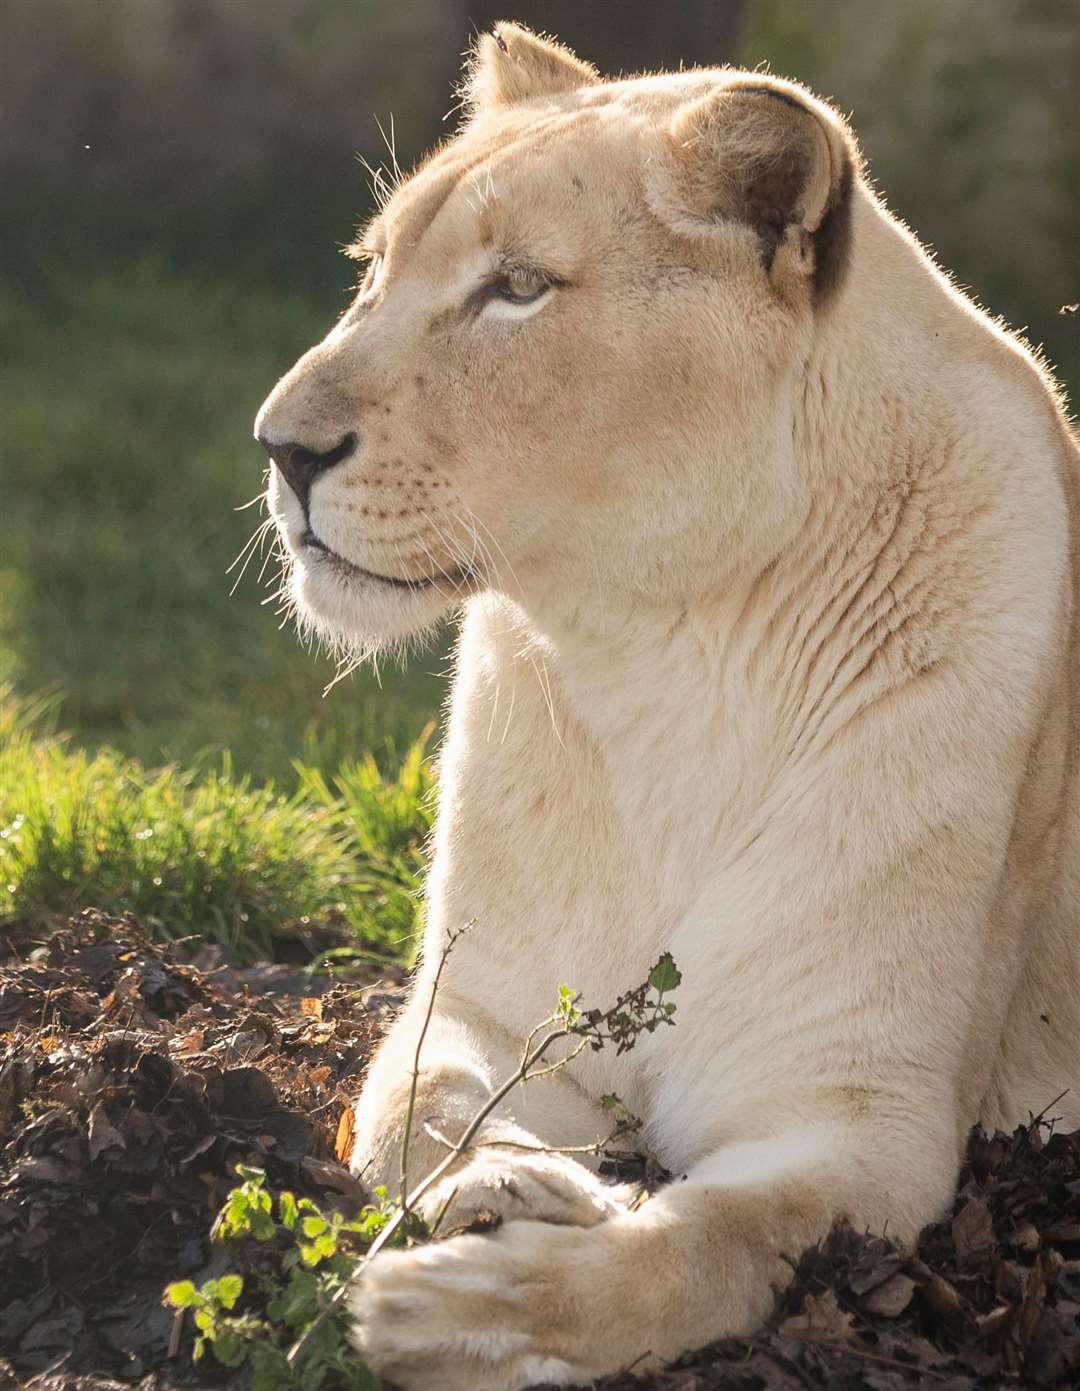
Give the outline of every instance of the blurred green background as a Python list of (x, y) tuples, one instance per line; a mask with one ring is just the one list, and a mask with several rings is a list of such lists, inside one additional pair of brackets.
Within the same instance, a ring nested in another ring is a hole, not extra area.
[[(966, 286), (1045, 348), (1066, 383), (1080, 379), (1080, 319), (1057, 311), (1080, 296), (1080, 136), (1076, 84), (1080, 66), (1080, 4), (1072, 0), (704, 0), (661, 6), (646, 0), (526, 0), (515, 6), (432, 0), (5, 0), (0, 9), (0, 490), (0, 681), (22, 698), (59, 691), (71, 746), (95, 753), (106, 745), (147, 766), (194, 765), (194, 782), (228, 749), (233, 773), (311, 799), (313, 780), (374, 749), (385, 771), (440, 707), (449, 635), (408, 666), (352, 676), (321, 697), (334, 668), (280, 629), (258, 555), (231, 598), (228, 567), (253, 530), (264, 461), (249, 432), (258, 405), (281, 371), (327, 330), (345, 303), (354, 271), (337, 253), (369, 206), (368, 181), (356, 157), (388, 164), (380, 122), (404, 167), (453, 127), (451, 88), (471, 34), (506, 16), (558, 34), (607, 72), (731, 60), (803, 79), (853, 117), (879, 189)], [(98, 881), (88, 871), (67, 880), (89, 894)]]

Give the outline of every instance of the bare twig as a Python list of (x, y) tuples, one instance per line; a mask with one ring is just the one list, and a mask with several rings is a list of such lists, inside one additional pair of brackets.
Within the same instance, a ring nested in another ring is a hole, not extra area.
[(172, 1359), (178, 1355), (183, 1331), (186, 1308), (177, 1308), (174, 1313), (170, 1333), (170, 1337), (166, 1357)]
[(421, 1053), (432, 1017), (443, 970), (456, 942), (476, 924), (474, 918), (459, 929), (450, 930), (441, 952), (432, 982), (428, 1003), (416, 1045), (406, 1112), (403, 1140), (401, 1146), (399, 1195), (404, 1217), (408, 1215), (410, 1199), (408, 1188), (408, 1152), (410, 1144), (419, 1082)]
[(447, 1212), (458, 1192), (458, 1188), (456, 1185), (448, 1195), (434, 1221), (429, 1228), (429, 1233), (433, 1240), (445, 1217)]
[(554, 1043), (569, 1036), (569, 1026), (553, 1029), (534, 1049), (526, 1054), (519, 1068), (498, 1087), (478, 1110), (458, 1140), (444, 1157), (402, 1202), (398, 1209), (359, 1261), (350, 1281), (334, 1293), (286, 1355), (289, 1366), (295, 1368), (317, 1332), (343, 1303), (349, 1292), (350, 1285), (374, 1257), (395, 1235), (418, 1200), (423, 1197), (471, 1146), (483, 1123), (528, 1073), (530, 1068), (543, 1057)]

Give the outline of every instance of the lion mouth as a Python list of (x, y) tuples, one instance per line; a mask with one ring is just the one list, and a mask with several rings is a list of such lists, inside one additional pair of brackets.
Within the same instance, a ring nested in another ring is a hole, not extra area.
[(317, 553), (321, 563), (330, 565), (341, 573), (356, 578), (414, 592), (434, 588), (446, 583), (458, 589), (474, 576), (470, 568), (464, 567), (417, 578), (405, 578), (387, 575), (369, 570), (350, 561), (327, 546), (309, 528), (301, 538), (303, 546)]

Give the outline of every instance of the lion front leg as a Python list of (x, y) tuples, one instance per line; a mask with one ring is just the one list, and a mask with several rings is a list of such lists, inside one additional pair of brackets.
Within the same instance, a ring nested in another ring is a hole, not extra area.
[(685, 1182), (673, 1185), (639, 1209), (590, 1230), (567, 1230), (533, 1222), (511, 1223), (491, 1236), (466, 1235), (433, 1246), (381, 1254), (370, 1264), (354, 1299), (357, 1345), (372, 1369), (407, 1391), (511, 1391), (537, 1383), (580, 1384), (632, 1365), (639, 1370), (722, 1336), (747, 1334), (771, 1311), (775, 1291), (790, 1277), (791, 1263), (841, 1216), (875, 1229), (910, 1237), (946, 1203), (955, 1172), (955, 1139), (912, 1127), (905, 1135), (885, 1120), (874, 1132), (824, 1124), (722, 1149), (694, 1167)]
[[(489, 1115), (468, 1151), (418, 1200), (418, 1210), (429, 1222), (439, 1216), (441, 1232), (453, 1232), (483, 1216), (509, 1221), (524, 1218), (566, 1225), (591, 1226), (625, 1209), (627, 1190), (603, 1183), (579, 1158), (559, 1151), (600, 1141), (611, 1127), (602, 1110), (566, 1077), (555, 1075), (514, 1091)], [(479, 1010), (460, 1008), (451, 1012), (438, 1004), (428, 1023), (415, 1090), (405, 1175), (410, 1194), (448, 1156), (448, 1142), (456, 1143), (475, 1116), (521, 1062), (509, 1038)], [(371, 1067), (356, 1109), (357, 1142), (350, 1166), (369, 1186), (384, 1185), (393, 1193), (399, 1193), (418, 1039), (431, 993), (421, 991), (393, 1026)]]

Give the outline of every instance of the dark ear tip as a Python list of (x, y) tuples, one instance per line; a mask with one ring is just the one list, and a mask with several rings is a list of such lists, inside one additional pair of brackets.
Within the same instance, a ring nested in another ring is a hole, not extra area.
[(492, 31), (492, 35), (499, 49), (504, 53), (508, 53), (508, 46), (505, 39), (502, 34), (500, 29), (497, 25)]
[(782, 102), (792, 108), (804, 112), (808, 110), (805, 104), (789, 93), (780, 89), (764, 85), (741, 84), (735, 89), (740, 93), (746, 93), (771, 98)]

